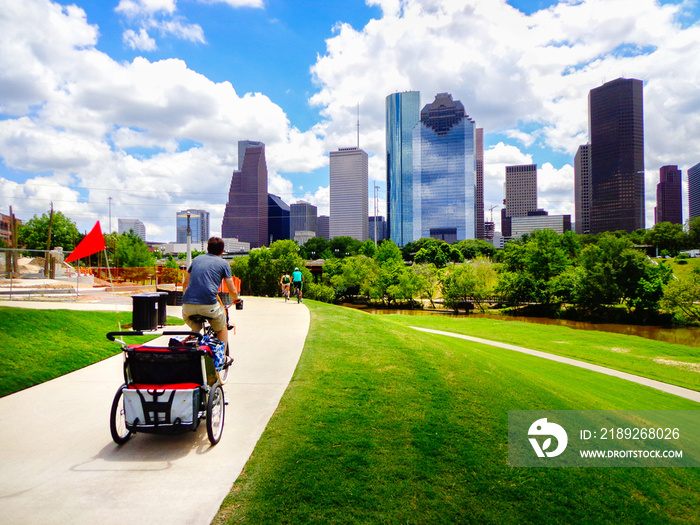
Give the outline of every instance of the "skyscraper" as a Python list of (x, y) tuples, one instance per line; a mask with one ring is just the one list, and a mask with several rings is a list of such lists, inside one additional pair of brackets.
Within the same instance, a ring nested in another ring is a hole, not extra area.
[(579, 146), (574, 161), (574, 183), (575, 205), (575, 225), (576, 233), (581, 234), (585, 234), (590, 233), (590, 214), (591, 192), (590, 155), (590, 144)]
[(350, 148), (341, 148), (337, 151), (330, 153), (330, 237), (349, 236), (360, 241), (368, 240), (368, 154), (355, 146)]
[(297, 232), (312, 232), (315, 236), (318, 230), (317, 215), (317, 207), (305, 201), (298, 201), (298, 202), (290, 205), (290, 238), (294, 239)]
[(143, 240), (146, 241), (146, 229), (144, 224), (140, 220), (136, 219), (123, 219), (119, 218), (118, 221), (118, 233), (127, 233), (130, 231), (132, 231)]
[(413, 240), (412, 228), (413, 224), (413, 129), (420, 119), (420, 93), (416, 91), (409, 91), (390, 95), (386, 97), (386, 158), (387, 180), (387, 207), (388, 237), (395, 242), (399, 247)]
[(272, 194), (268, 194), (268, 232), (270, 239), (270, 243), (279, 240), (290, 239), (290, 207), (278, 196)]
[(268, 244), (268, 206), (267, 173), (265, 154), (265, 146), (262, 142), (248, 141), (238, 141), (238, 148), (239, 152), (238, 165), (239, 169), (233, 172), (228, 199), (222, 222), (222, 238), (237, 238), (242, 242), (249, 242), (251, 248), (257, 248)]
[(483, 138), (483, 128), (477, 128), (475, 131), (476, 176), (476, 239), (485, 239), (488, 237), (485, 233), (484, 212), (484, 161)]
[(643, 84), (641, 80), (618, 78), (590, 91), (589, 96), (589, 114), (591, 157), (591, 210), (590, 217), (591, 233), (621, 230), (630, 232), (645, 227), (644, 184), (644, 137), (643, 114)]
[(183, 244), (187, 242), (187, 218), (189, 213), (190, 219), (189, 219), (191, 234), (191, 243), (200, 247), (207, 244), (210, 234), (210, 213), (204, 210), (194, 209), (188, 209), (177, 212), (176, 219), (176, 243)]
[(317, 217), (317, 227), (318, 225), (317, 237), (323, 238), (330, 241), (330, 217), (326, 215), (322, 215)]
[(689, 215), (689, 219), (700, 216), (700, 162), (687, 170), (688, 182)]
[(683, 224), (682, 215), (682, 176), (681, 172), (676, 165), (668, 165), (660, 168), (660, 181), (657, 185), (657, 204), (655, 208), (655, 223), (668, 222), (679, 224)]
[(413, 129), (413, 241), (423, 237), (432, 237), (452, 242), (459, 240), (476, 238), (476, 180), (475, 123), (465, 112), (463, 104), (459, 101), (454, 101), (449, 93), (438, 93), (433, 102), (422, 108), (420, 121)]
[(505, 181), (505, 215), (510, 218), (519, 217), (527, 217), (529, 212), (537, 210), (537, 164), (531, 164), (529, 165), (515, 165), (506, 167)]

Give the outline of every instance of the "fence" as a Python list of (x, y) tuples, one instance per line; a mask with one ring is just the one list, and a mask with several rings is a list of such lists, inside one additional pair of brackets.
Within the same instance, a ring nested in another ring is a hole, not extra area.
[(176, 289), (182, 284), (184, 277), (184, 270), (159, 266), (143, 268), (124, 268), (88, 267), (80, 266), (77, 261), (71, 265), (64, 262), (64, 253), (60, 250), (50, 250), (0, 249), (0, 298), (10, 298), (14, 295), (25, 297), (32, 295), (75, 295), (77, 288), (98, 286), (110, 282), (117, 284), (127, 283), (141, 285), (172, 285)]

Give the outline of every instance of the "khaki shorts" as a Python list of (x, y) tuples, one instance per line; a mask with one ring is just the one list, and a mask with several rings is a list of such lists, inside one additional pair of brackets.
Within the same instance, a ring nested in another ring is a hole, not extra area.
[(218, 332), (227, 328), (226, 311), (219, 303), (208, 305), (185, 303), (182, 307), (182, 316), (185, 323), (193, 330), (198, 331), (202, 328), (201, 323), (190, 321), (189, 317), (195, 315), (199, 315), (210, 318), (210, 324), (214, 331)]

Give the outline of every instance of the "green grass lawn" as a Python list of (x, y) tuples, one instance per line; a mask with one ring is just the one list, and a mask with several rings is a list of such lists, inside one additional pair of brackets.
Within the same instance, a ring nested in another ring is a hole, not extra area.
[(662, 263), (670, 266), (673, 272), (677, 277), (682, 278), (689, 277), (694, 269), (700, 269), (700, 258), (677, 259), (675, 258), (668, 259), (658, 258), (654, 258), (654, 262)]
[[(461, 523), (581, 523), (699, 523), (700, 470), (689, 468), (514, 468), (507, 465), (507, 423), (509, 410), (698, 410), (696, 403), (608, 376), (493, 347), (414, 331), (392, 316), (375, 316), (349, 309), (307, 301), (312, 313), (311, 328), (299, 365), (282, 400), (239, 479), (213, 523), (321, 523), (325, 524), (368, 523), (444, 524)], [(538, 342), (540, 326), (525, 325), (516, 344), (533, 347)], [(620, 336), (620, 347), (636, 347), (636, 338)]]
[(579, 330), (562, 326), (537, 324), (486, 318), (433, 316), (390, 315), (393, 321), (409, 326), (416, 326), (452, 332), (512, 344), (580, 360), (695, 390), (700, 390), (700, 348), (652, 340), (637, 336), (631, 336), (599, 331)]
[[(0, 307), (0, 397), (13, 393), (95, 363), (120, 352), (120, 345), (105, 338), (108, 331), (118, 331), (117, 314), (113, 312), (91, 312), (64, 310), (41, 310), (6, 307)], [(132, 312), (119, 313), (122, 327), (132, 320)], [(168, 323), (182, 321), (168, 317)], [(135, 338), (131, 342), (137, 343), (139, 339)]]

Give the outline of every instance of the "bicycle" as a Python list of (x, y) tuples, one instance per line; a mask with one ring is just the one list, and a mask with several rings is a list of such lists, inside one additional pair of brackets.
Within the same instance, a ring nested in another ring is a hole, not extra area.
[[(193, 315), (188, 318), (196, 323), (202, 324), (202, 328), (199, 332), (204, 334), (201, 340), (203, 344), (208, 344), (217, 348), (219, 344), (224, 344), (218, 340), (216, 331), (213, 329), (210, 323), (211, 318), (201, 315)], [(234, 360), (230, 356), (230, 344), (226, 344), (223, 352), (223, 356), (220, 363), (215, 367), (222, 385), (227, 382), (230, 372), (230, 368)], [(236, 333), (234, 324), (230, 323), (228, 310), (230, 305), (226, 306), (222, 305), (226, 311), (227, 327), (229, 331), (233, 330), (233, 336)]]
[(294, 293), (293, 291), (294, 296), (297, 300), (298, 305), (302, 300), (302, 293), (301, 288), (302, 284), (300, 283), (294, 283)]
[(289, 285), (285, 286), (283, 284), (282, 289), (282, 294), (286, 303), (289, 299)]

